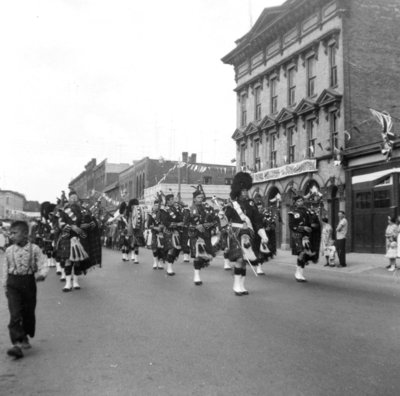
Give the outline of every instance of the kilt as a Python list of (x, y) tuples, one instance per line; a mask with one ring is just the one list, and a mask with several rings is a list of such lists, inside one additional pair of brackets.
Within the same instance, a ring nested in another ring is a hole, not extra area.
[(202, 238), (204, 240), (206, 253), (207, 253), (213, 257), (215, 257), (215, 253), (211, 243), (211, 236), (209, 233), (208, 235), (203, 233), (190, 238), (190, 253), (192, 258), (196, 258), (196, 243), (198, 238)]
[(140, 229), (133, 229), (131, 237), (131, 246), (132, 248), (137, 247), (144, 247), (145, 245), (145, 241), (143, 233), (144, 232)]
[(299, 255), (304, 249), (302, 242), (303, 236), (304, 236), (303, 233), (292, 231), (291, 236), (291, 243), (292, 255)]
[(253, 251), (255, 256), (258, 258), (260, 253), (259, 251), (260, 241), (261, 241), (260, 237), (249, 229), (245, 230), (241, 229), (234, 229), (228, 233), (228, 257), (230, 261), (234, 262), (240, 259), (244, 259), (242, 247), (241, 247), (240, 243), (242, 235), (249, 235), (250, 237), (251, 248)]
[(70, 248), (71, 244), (70, 241), (70, 237), (67, 235), (61, 235), (57, 241), (56, 246), (56, 259), (61, 262), (64, 262), (69, 259), (70, 255)]

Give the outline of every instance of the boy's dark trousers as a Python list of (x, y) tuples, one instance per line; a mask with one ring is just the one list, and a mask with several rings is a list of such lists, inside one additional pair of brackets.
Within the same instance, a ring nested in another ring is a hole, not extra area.
[(20, 342), (28, 335), (33, 338), (35, 331), (35, 314), (37, 290), (35, 275), (13, 275), (9, 274), (7, 281), (7, 289), (8, 305), (10, 314), (9, 333), (12, 344)]

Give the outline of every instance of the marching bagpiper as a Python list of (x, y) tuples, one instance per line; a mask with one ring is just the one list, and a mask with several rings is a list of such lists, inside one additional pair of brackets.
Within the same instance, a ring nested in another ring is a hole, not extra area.
[(131, 238), (131, 259), (135, 264), (139, 264), (139, 247), (144, 246), (143, 229), (144, 224), (143, 211), (139, 205), (139, 201), (135, 198), (129, 201), (126, 213), (128, 224), (128, 234)]
[(183, 220), (183, 216), (176, 206), (174, 200), (174, 194), (167, 194), (165, 197), (165, 207), (162, 209), (160, 219), (164, 227), (166, 260), (167, 262), (167, 269), (166, 271), (168, 276), (174, 276), (173, 264), (180, 254), (181, 248), (181, 240), (180, 231), (184, 225)]
[(298, 256), (295, 275), (295, 279), (299, 282), (306, 282), (304, 275), (304, 267), (308, 264), (309, 260), (312, 260), (316, 253), (311, 250), (310, 236), (312, 231), (311, 224), (311, 216), (309, 211), (304, 205), (304, 201), (303, 197), (299, 195), (295, 195), (293, 199), (294, 207), (289, 213), (289, 226), (291, 233), (291, 244), (292, 254)]
[(78, 279), (79, 275), (86, 272), (90, 267), (96, 266), (101, 266), (101, 247), (100, 232), (96, 220), (91, 214), (89, 210), (80, 205), (78, 196), (76, 192), (71, 189), (68, 199), (68, 203), (59, 211), (60, 221), (61, 233), (58, 243), (58, 255), (64, 262), (64, 266), (66, 283), (63, 289), (64, 292), (69, 292), (73, 289), (77, 290), (81, 288)]
[(160, 269), (164, 269), (163, 263), (165, 260), (165, 244), (164, 235), (163, 231), (164, 227), (161, 221), (161, 203), (159, 199), (154, 201), (152, 211), (148, 214), (147, 221), (147, 227), (151, 232), (151, 248), (153, 255), (154, 260), (153, 265), (153, 270)]
[(47, 201), (46, 201), (41, 204), (40, 210), (41, 216), (41, 223), (42, 251), (47, 258), (46, 260), (46, 264), (48, 267), (52, 267), (56, 266), (54, 258), (54, 240), (55, 232), (53, 224), (53, 212), (56, 208), (56, 204), (53, 204)]
[(131, 239), (128, 234), (128, 222), (126, 216), (127, 206), (126, 202), (122, 201), (119, 206), (117, 217), (114, 216), (113, 222), (116, 224), (116, 229), (118, 249), (122, 252), (122, 261), (129, 261), (129, 254), (131, 250)]
[(193, 194), (193, 203), (190, 209), (190, 214), (188, 227), (189, 232), (191, 256), (194, 260), (194, 285), (201, 285), (200, 270), (208, 266), (214, 255), (211, 239), (211, 231), (218, 223), (218, 219), (212, 207), (204, 202), (205, 198), (205, 194), (200, 184)]
[(266, 244), (269, 242), (264, 229), (261, 216), (253, 200), (249, 198), (248, 192), (252, 186), (252, 179), (250, 174), (243, 172), (239, 172), (234, 176), (231, 187), (231, 203), (225, 206), (224, 211), (226, 216), (230, 223), (229, 242), (229, 249), (228, 256), (231, 262), (234, 262), (234, 281), (233, 288), (235, 295), (240, 296), (249, 294), (244, 286), (246, 274), (246, 264), (254, 265), (258, 265), (258, 256), (261, 243)]

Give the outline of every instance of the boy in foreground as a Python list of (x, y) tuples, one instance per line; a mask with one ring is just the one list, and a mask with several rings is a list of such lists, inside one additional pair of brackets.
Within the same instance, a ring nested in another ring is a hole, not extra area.
[(28, 241), (29, 228), (27, 223), (23, 221), (16, 221), (12, 223), (10, 230), (10, 238), (13, 244), (6, 249), (6, 257), (3, 267), (3, 284), (8, 302), (8, 306), (10, 314), (9, 331), (11, 342), (13, 346), (7, 352), (8, 355), (18, 359), (24, 357), (22, 349), (32, 348), (29, 342), (28, 336), (33, 337), (35, 334), (35, 313), (37, 293), (36, 282), (43, 281), (48, 273), (48, 269), (45, 265), (44, 257), (40, 248), (35, 244)]

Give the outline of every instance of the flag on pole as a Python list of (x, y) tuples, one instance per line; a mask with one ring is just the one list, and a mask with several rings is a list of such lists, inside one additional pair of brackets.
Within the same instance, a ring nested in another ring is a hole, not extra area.
[(390, 161), (391, 157), (395, 136), (391, 129), (393, 124), (390, 114), (385, 111), (380, 112), (371, 108), (368, 108), (371, 112), (377, 119), (380, 124), (381, 124), (382, 128), (381, 136), (383, 141), (381, 145), (381, 153), (386, 156), (386, 161)]

